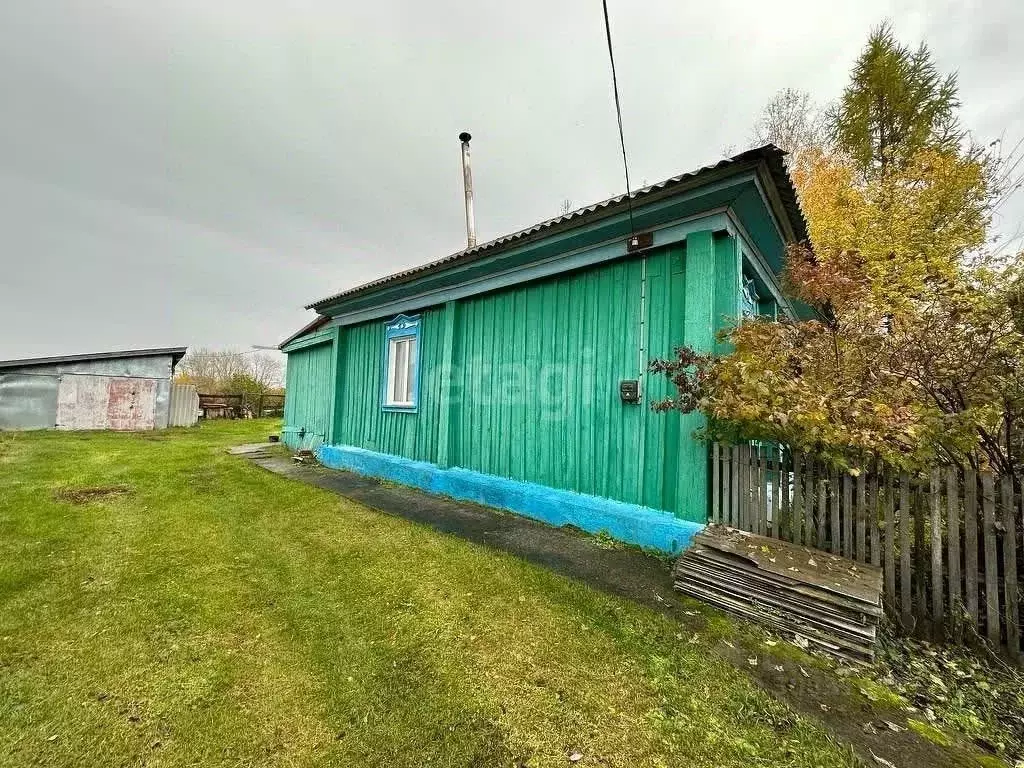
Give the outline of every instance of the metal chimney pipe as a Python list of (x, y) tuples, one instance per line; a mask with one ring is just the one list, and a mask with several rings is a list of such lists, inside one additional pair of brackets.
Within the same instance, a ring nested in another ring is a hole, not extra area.
[(461, 142), (463, 171), (467, 236), (467, 248), (473, 248), (476, 244), (475, 221), (473, 205), (473, 192), (469, 142), (472, 136), (467, 132), (463, 132), (458, 135)]

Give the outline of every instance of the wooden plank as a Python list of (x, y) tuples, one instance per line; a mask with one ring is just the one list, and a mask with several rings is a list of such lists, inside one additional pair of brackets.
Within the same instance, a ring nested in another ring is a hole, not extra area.
[(831, 532), (831, 547), (830, 549), (833, 554), (839, 554), (841, 550), (840, 519), (840, 485), (841, 483), (840, 474), (832, 471), (830, 480), (831, 486)]
[(688, 563), (677, 571), (684, 583), (695, 583), (715, 592), (761, 607), (766, 606), (777, 611), (784, 611), (803, 621), (855, 642), (872, 643), (877, 635), (874, 624), (861, 624), (845, 619), (842, 615), (817, 610), (806, 603), (753, 581), (745, 580), (740, 576), (714, 568), (706, 569), (694, 563)]
[(945, 592), (943, 578), (943, 545), (941, 521), (941, 477), (939, 468), (933, 468), (931, 472), (929, 492), (929, 503), (931, 527), (930, 531), (931, 559), (931, 613), (935, 626), (936, 633), (940, 634), (944, 621), (944, 596)]
[[(746, 587), (760, 591), (769, 590), (790, 600), (798, 600), (805, 606), (855, 624), (861, 627), (874, 626), (884, 613), (879, 597), (879, 587), (867, 593), (876, 602), (872, 602), (831, 589), (823, 588), (796, 574), (788, 573), (784, 575), (759, 569), (756, 564), (741, 556), (721, 551), (708, 546), (699, 545), (690, 549), (680, 557), (673, 570), (675, 580), (685, 579), (688, 572), (712, 573), (718, 581), (731, 588)], [(835, 567), (823, 571), (826, 581), (836, 572), (842, 573), (842, 565), (831, 564)], [(854, 565), (844, 559), (843, 564)], [(754, 597), (752, 590), (748, 597)]]
[(712, 447), (712, 493), (711, 516), (712, 523), (722, 523), (721, 490), (721, 448), (719, 442), (713, 442)]
[(948, 549), (947, 553), (949, 610), (955, 621), (961, 614), (962, 599), (961, 594), (960, 545), (960, 533), (959, 510), (960, 498), (957, 470), (950, 466), (946, 472), (947, 528)]
[(885, 520), (885, 530), (883, 550), (885, 589), (886, 602), (890, 609), (894, 609), (896, 604), (895, 569), (895, 553), (896, 549), (895, 530), (894, 501), (895, 490), (892, 485), (893, 475), (887, 470), (883, 477), (883, 484), (886, 490), (884, 510)]
[(1011, 484), (1010, 491), (1010, 503), (1004, 507), (1004, 525), (1005, 529), (1003, 547), (1004, 575), (1004, 599), (1007, 630), (1007, 642), (1008, 652), (1011, 658), (1017, 659), (1021, 656), (1019, 602), (1017, 571), (1017, 506), (1013, 501), (1012, 478), (1008, 478)]
[(762, 449), (760, 446), (756, 448), (757, 476), (757, 498), (756, 521), (757, 519), (756, 532), (760, 535), (767, 535), (767, 521), (766, 504), (767, 494), (765, 488), (766, 473), (765, 470), (765, 462)]
[(825, 553), (810, 553), (801, 545), (773, 541), (752, 534), (719, 527), (709, 527), (694, 536), (692, 550), (704, 547), (740, 557), (757, 566), (759, 571), (801, 581), (821, 589), (861, 600), (871, 605), (878, 605), (882, 586), (882, 570), (867, 566), (860, 566), (842, 558), (835, 558)]
[(915, 615), (918, 620), (918, 628), (923, 629), (928, 618), (927, 589), (927, 568), (925, 542), (925, 523), (928, 512), (922, 486), (916, 482), (912, 488), (911, 501), (913, 511), (914, 529), (914, 565), (913, 569), (914, 585), (914, 599)]
[(739, 523), (739, 518), (737, 513), (739, 509), (739, 445), (733, 445), (729, 450), (729, 525), (734, 527)]
[(840, 656), (850, 662), (870, 661), (873, 657), (873, 649), (858, 646), (846, 642), (832, 636), (823, 636), (812, 627), (802, 626), (795, 628), (791, 622), (761, 610), (742, 600), (736, 600), (698, 586), (677, 581), (676, 588), (683, 593), (746, 619), (764, 624), (782, 633), (789, 634), (799, 634), (804, 638), (829, 653)]
[(743, 523), (740, 527), (748, 531), (752, 530), (752, 519), (753, 503), (752, 498), (753, 490), (753, 484), (752, 453), (750, 444), (748, 443), (743, 446), (743, 457), (742, 461), (743, 481), (742, 487), (743, 497)]
[(848, 558), (853, 559), (853, 546), (852, 525), (853, 515), (852, 476), (848, 473), (843, 473), (843, 555)]
[(868, 512), (868, 525), (870, 548), (870, 564), (877, 566), (881, 566), (879, 527), (881, 497), (879, 479), (880, 464), (872, 467), (872, 471), (869, 481), (869, 491), (871, 499)]
[(977, 529), (978, 517), (977, 491), (978, 487), (977, 475), (975, 469), (967, 469), (965, 473), (964, 488), (964, 561), (965, 591), (965, 610), (970, 618), (972, 631), (977, 631), (979, 618), (978, 549)]
[(791, 535), (790, 531), (791, 525), (791, 501), (790, 488), (791, 456), (790, 452), (784, 450), (780, 459), (780, 499), (781, 507), (779, 533), (779, 540), (788, 540)]
[(802, 464), (803, 456), (798, 453), (793, 453), (793, 496), (790, 519), (791, 532), (788, 540), (794, 543), (802, 543), (803, 499), (802, 478)]
[(817, 495), (818, 509), (817, 532), (817, 547), (825, 551), (827, 547), (827, 540), (826, 529), (828, 516), (827, 515), (827, 492), (828, 488), (827, 484), (825, 467), (821, 464), (817, 484), (818, 497)]
[(722, 506), (720, 523), (730, 525), (730, 517), (731, 513), (730, 509), (731, 497), (730, 482), (731, 478), (731, 447), (722, 445), (721, 450), (722, 465), (721, 468), (721, 502)]
[(865, 537), (866, 531), (866, 522), (865, 522), (867, 507), (866, 492), (866, 481), (865, 472), (862, 470), (857, 477), (857, 495), (855, 505), (856, 542), (855, 547), (855, 559), (861, 562), (867, 562)]
[(982, 486), (983, 520), (982, 531), (984, 554), (986, 629), (986, 636), (991, 644), (997, 647), (1000, 642), (998, 572), (996, 531), (995, 526), (995, 495), (993, 474), (985, 471), (982, 475)]
[(805, 468), (804, 522), (803, 526), (804, 544), (808, 546), (816, 546), (814, 518), (816, 483), (816, 463), (812, 458), (808, 457)]
[(782, 472), (781, 455), (778, 461), (771, 463), (776, 468), (771, 472), (772, 492), (772, 513), (771, 536), (776, 539), (780, 538), (781, 514), (782, 476)]
[(902, 471), (899, 478), (900, 486), (899, 492), (900, 496), (899, 504), (900, 518), (900, 543), (901, 613), (903, 628), (909, 631), (913, 625), (913, 620), (911, 586), (911, 556), (912, 552), (910, 534), (912, 526), (912, 514), (910, 506), (910, 498), (909, 477), (907, 471)]

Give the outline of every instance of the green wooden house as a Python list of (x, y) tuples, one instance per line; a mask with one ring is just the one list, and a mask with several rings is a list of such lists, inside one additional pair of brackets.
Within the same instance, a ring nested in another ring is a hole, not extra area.
[(669, 553), (680, 550), (706, 521), (709, 483), (707, 446), (692, 438), (701, 416), (655, 413), (648, 403), (668, 393), (667, 381), (646, 372), (648, 361), (686, 343), (699, 350), (716, 350), (716, 332), (744, 313), (793, 313), (777, 282), (786, 244), (806, 239), (806, 229), (780, 150), (768, 145), (623, 196), (592, 205), (446, 257), (324, 298), (308, 306), (318, 318), (280, 346), (288, 354), (284, 441), (293, 448), (310, 448), (325, 464), (516, 512), (557, 525), (568, 524)]

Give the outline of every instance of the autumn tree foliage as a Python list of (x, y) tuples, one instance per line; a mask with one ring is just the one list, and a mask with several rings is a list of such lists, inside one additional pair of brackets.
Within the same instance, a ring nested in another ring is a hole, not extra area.
[(841, 465), (855, 465), (868, 453), (907, 468), (939, 461), (1010, 471), (1020, 463), (1024, 413), (1024, 318), (1020, 254), (997, 259), (988, 247), (992, 212), (1014, 181), (994, 148), (971, 146), (958, 124), (956, 79), (938, 74), (926, 47), (911, 50), (897, 42), (887, 26), (873, 32), (827, 125), (828, 140), (800, 152), (790, 168), (809, 224), (810, 242), (790, 247), (782, 281), (784, 290), (802, 310), (800, 319), (751, 319), (726, 333), (733, 352), (717, 359), (682, 348), (673, 359), (654, 361), (651, 368), (670, 377), (678, 395), (654, 405), (660, 409), (701, 410), (709, 416), (708, 435), (719, 438), (772, 440), (817, 453)]

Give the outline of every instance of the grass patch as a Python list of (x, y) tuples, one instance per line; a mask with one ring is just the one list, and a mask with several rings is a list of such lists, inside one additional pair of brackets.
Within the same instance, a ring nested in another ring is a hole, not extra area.
[(852, 677), (849, 682), (863, 695), (871, 701), (893, 708), (901, 709), (906, 706), (907, 700), (887, 686), (874, 680), (863, 677)]
[(937, 728), (926, 722), (912, 718), (907, 721), (908, 727), (923, 737), (944, 747), (949, 747), (953, 745), (953, 740), (947, 735)]
[[(278, 426), (268, 421), (222, 422), (152, 435), (49, 432), (0, 436), (0, 765), (183, 765), (506, 766), (565, 766), (576, 752), (582, 766), (849, 766), (855, 760), (817, 724), (793, 713), (708, 648), (715, 626), (696, 643), (680, 642), (677, 622), (516, 559), (346, 501), (331, 493), (281, 478), (223, 451), (227, 445), (258, 441)], [(123, 489), (131, 493), (105, 493), (87, 516), (56, 496), (64, 489)]]

